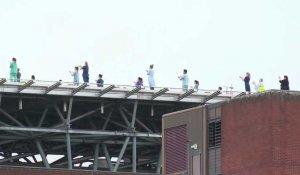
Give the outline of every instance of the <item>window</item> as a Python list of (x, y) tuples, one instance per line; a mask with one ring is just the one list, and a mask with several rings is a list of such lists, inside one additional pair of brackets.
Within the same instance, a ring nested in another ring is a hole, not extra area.
[(209, 121), (208, 130), (209, 130), (208, 133), (208, 140), (209, 148), (219, 146), (221, 145), (221, 121), (219, 120), (215, 120), (210, 122)]

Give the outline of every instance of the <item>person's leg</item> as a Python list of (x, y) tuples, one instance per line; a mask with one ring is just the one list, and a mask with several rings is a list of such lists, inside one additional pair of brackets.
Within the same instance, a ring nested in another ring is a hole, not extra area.
[(89, 78), (88, 75), (83, 75), (83, 79), (85, 83), (88, 83), (89, 82)]
[(17, 82), (17, 73), (14, 73), (13, 78), (14, 76), (14, 82)]
[(188, 85), (184, 85), (182, 86), (183, 90), (184, 91), (188, 91)]
[(82, 76), (84, 82), (86, 82), (84, 73)]
[(10, 81), (13, 82), (13, 73), (10, 73)]
[(89, 83), (89, 75), (87, 75), (86, 78), (87, 81), (85, 82)]

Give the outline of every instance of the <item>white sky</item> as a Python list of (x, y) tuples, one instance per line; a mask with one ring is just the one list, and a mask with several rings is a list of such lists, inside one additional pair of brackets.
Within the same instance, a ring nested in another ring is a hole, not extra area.
[(253, 75), (251, 81), (264, 78), (266, 89), (279, 89), (278, 76), (289, 75), (291, 90), (300, 90), (300, 66), (299, 62), (300, 54), (300, 0), (152, 0), (0, 0), (0, 77), (9, 77), (9, 63), (12, 57), (16, 57), (18, 65), (21, 69), (23, 79), (29, 79), (33, 73), (38, 80), (55, 80), (73, 81), (68, 71), (88, 60), (90, 67), (90, 79), (94, 81), (99, 73), (103, 73), (105, 83), (114, 84), (132, 84), (138, 76), (143, 77), (147, 86), (146, 70), (150, 64), (154, 63), (156, 86), (181, 87), (181, 83), (176, 77), (182, 73), (183, 68), (187, 68), (191, 86), (196, 78), (200, 81), (200, 89), (215, 89), (219, 86), (234, 84), (235, 90), (244, 90), (244, 84), (238, 77), (248, 71)]

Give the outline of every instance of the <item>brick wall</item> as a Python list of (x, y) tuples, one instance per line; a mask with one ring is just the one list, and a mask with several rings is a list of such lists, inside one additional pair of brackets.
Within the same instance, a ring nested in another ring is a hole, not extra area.
[(228, 102), (223, 105), (222, 110), (222, 175), (300, 175), (300, 95), (297, 93), (275, 92), (271, 92), (264, 94), (245, 97)]
[[(86, 171), (73, 170), (71, 171), (67, 170), (51, 169), (51, 170), (35, 168), (27, 168), (11, 167), (4, 166), (0, 167), (0, 175), (134, 175), (146, 175), (146, 174), (141, 174), (135, 173), (137, 174), (131, 173), (121, 173), (115, 172), (117, 173), (109, 172), (104, 172)], [(151, 175), (152, 174), (148, 174), (147, 175)]]

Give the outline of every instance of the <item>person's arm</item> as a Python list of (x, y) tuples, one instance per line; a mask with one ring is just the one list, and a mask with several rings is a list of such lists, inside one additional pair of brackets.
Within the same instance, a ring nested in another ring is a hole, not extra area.
[(74, 73), (76, 72), (69, 71), (72, 77), (73, 75), (74, 77)]
[(242, 81), (246, 81), (245, 80), (241, 75), (240, 78)]
[(183, 74), (182, 76), (178, 76), (179, 80), (182, 80), (184, 76)]

